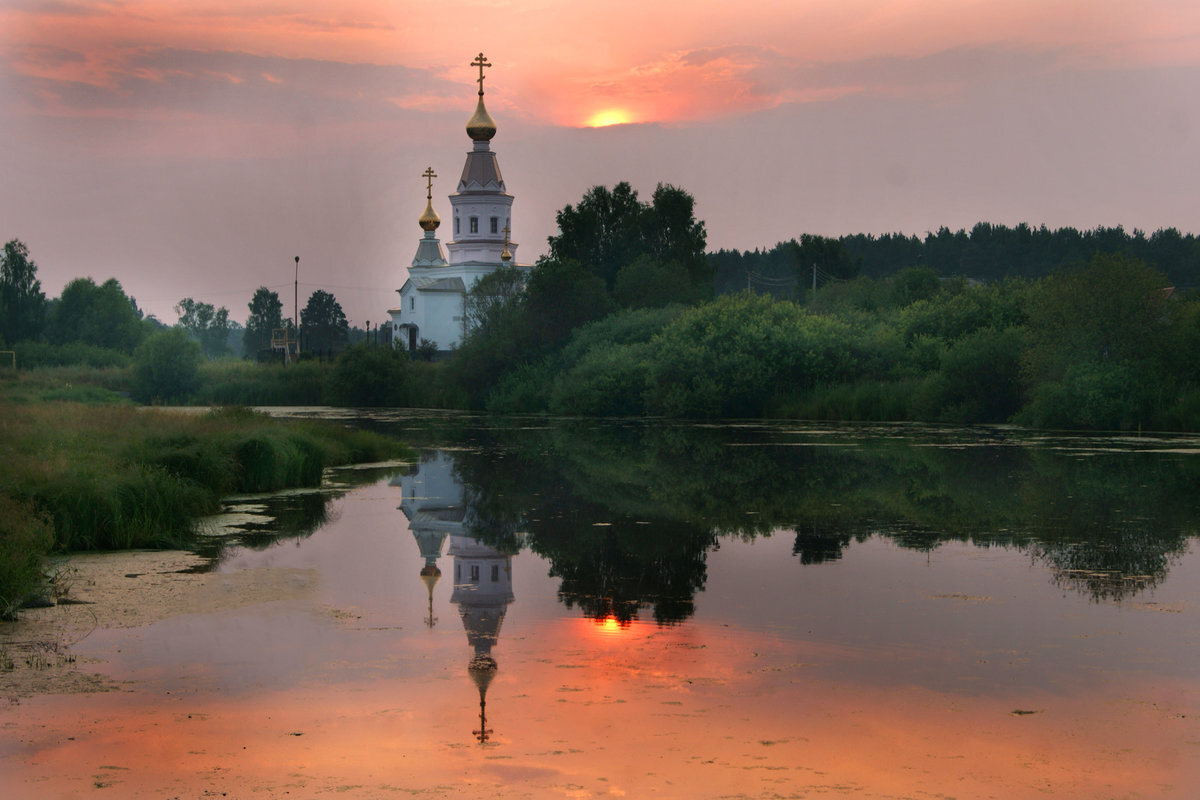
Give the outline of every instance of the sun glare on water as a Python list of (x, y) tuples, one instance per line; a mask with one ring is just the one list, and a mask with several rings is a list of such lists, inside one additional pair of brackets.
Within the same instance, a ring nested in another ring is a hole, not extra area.
[(627, 111), (620, 109), (607, 109), (595, 113), (586, 123), (588, 127), (604, 127), (613, 125), (626, 124), (632, 122), (632, 117)]

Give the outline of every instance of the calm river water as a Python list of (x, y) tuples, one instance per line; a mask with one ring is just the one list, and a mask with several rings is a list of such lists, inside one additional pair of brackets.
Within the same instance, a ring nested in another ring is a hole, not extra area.
[(232, 610), (182, 615), (132, 630), (99, 630), (73, 647), (94, 669), (129, 683), (125, 692), (23, 700), (18, 709), (29, 741), (4, 753), (5, 797), (169, 797), (808, 798), (1193, 798), (1200, 792), (1200, 561), (1193, 542), (1200, 527), (1200, 438), (1053, 436), (1011, 430), (832, 425), (623, 423), (396, 413), (340, 416), (399, 435), (419, 449), (420, 461), (406, 469), (337, 471), (326, 493), (234, 501), (236, 531), (206, 540), (217, 573), (258, 570), (301, 589)]

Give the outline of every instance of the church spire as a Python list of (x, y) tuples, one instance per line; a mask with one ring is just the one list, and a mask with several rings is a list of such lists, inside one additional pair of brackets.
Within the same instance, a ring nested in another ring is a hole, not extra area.
[(490, 116), (485, 108), (483, 99), (484, 95), (483, 82), (485, 77), (483, 68), (492, 66), (486, 59), (481, 51), (471, 64), (479, 68), (479, 77), (476, 79), (479, 85), (477, 108), (467, 124), (466, 130), (470, 138), (477, 142), (488, 142), (496, 135), (496, 123)]

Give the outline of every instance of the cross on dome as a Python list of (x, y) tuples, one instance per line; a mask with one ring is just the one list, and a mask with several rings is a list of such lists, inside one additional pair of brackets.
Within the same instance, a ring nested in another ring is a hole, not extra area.
[(486, 60), (484, 55), (481, 51), (471, 63), (471, 66), (477, 66), (479, 70), (479, 76), (477, 80), (479, 84), (479, 95), (482, 97), (484, 93), (483, 89), (484, 73), (484, 68), (493, 66), (488, 62)]
[(471, 63), (472, 66), (478, 67), (479, 73), (477, 80), (479, 86), (477, 107), (474, 114), (468, 122), (467, 127), (467, 132), (471, 139), (477, 143), (490, 141), (496, 134), (496, 124), (487, 112), (483, 100), (484, 95), (483, 82), (485, 77), (483, 68), (492, 66), (481, 51)]
[(428, 167), (422, 174), (422, 176), (427, 178), (427, 200), (431, 201), (432, 193), (431, 195), (432, 179), (438, 177), (431, 167)]

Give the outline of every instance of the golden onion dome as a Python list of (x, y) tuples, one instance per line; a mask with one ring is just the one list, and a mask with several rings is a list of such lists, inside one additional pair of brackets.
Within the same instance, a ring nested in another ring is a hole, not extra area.
[(475, 112), (467, 123), (466, 130), (470, 138), (475, 141), (489, 141), (496, 135), (496, 123), (489, 115), (484, 105), (483, 96), (481, 91)]
[(427, 204), (426, 208), (419, 219), (419, 225), (425, 231), (434, 231), (440, 226), (440, 218), (432, 207), (431, 198), (427, 198)]

